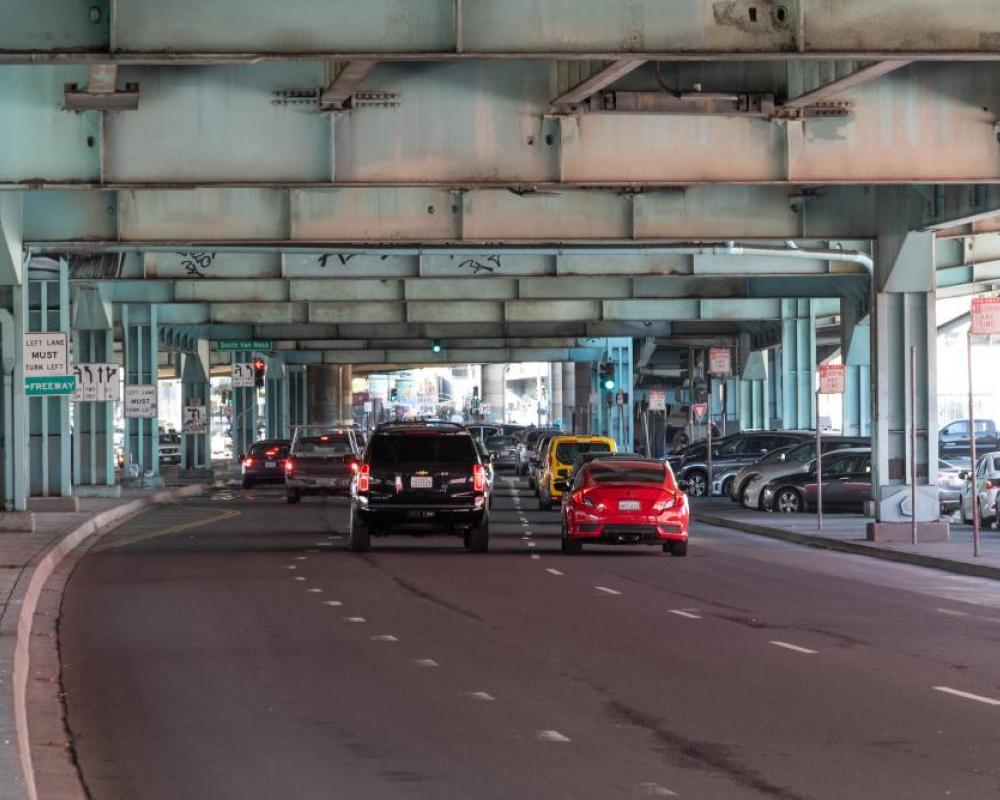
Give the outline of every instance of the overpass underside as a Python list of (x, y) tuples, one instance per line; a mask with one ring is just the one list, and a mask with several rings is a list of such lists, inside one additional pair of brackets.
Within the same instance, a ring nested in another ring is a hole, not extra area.
[[(989, 3), (882, 0), (755, 2), (570, 0), (264, 1), (134, 0), (124, 3), (37, 0), (28, 10), (0, 11), (0, 295), (3, 299), (5, 503), (20, 510), (32, 496), (73, 494), (75, 486), (112, 484), (109, 403), (77, 403), (69, 436), (70, 400), (25, 398), (21, 335), (31, 331), (69, 331), (77, 363), (118, 360), (131, 384), (154, 383), (161, 361), (176, 364), (189, 400), (204, 400), (212, 369), (254, 357), (218, 349), (219, 340), (265, 340), (269, 367), (269, 424), (276, 433), (306, 416), (302, 372), (311, 365), (350, 365), (356, 374), (422, 365), (538, 361), (595, 364), (628, 340), (622, 371), (634, 406), (651, 386), (667, 385), (680, 405), (694, 401), (706, 347), (724, 343), (736, 356), (727, 410), (745, 426), (812, 427), (816, 365), (839, 354), (849, 370), (844, 427), (873, 436), (879, 519), (904, 520), (901, 499), (914, 459), (921, 493), (920, 519), (936, 517), (935, 298), (987, 290), (1000, 276), (999, 37)], [(156, 419), (129, 421), (128, 447), (156, 472)], [(206, 436), (185, 436), (185, 464), (207, 464)], [(918, 392), (915, 407), (908, 396), (910, 347), (917, 347)], [(911, 452), (906, 431), (915, 418), (919, 445)], [(247, 394), (235, 406), (254, 414)]]

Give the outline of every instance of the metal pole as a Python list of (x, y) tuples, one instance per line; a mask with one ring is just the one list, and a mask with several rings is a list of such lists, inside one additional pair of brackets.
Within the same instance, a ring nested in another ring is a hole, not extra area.
[(910, 388), (911, 422), (911, 542), (915, 546), (918, 542), (917, 507), (917, 420), (916, 397), (916, 346), (910, 346)]
[(976, 449), (973, 380), (972, 332), (970, 327), (967, 340), (967, 351), (969, 398), (970, 456), (971, 464), (970, 480), (971, 482), (970, 491), (972, 506), (974, 557), (980, 557), (980, 520), (979, 515), (977, 478), (976, 474), (977, 462), (977, 453)]
[(820, 393), (818, 387), (815, 394), (816, 424), (816, 470), (817, 492), (817, 530), (822, 532), (823, 526), (822, 485), (822, 443), (819, 408)]
[(706, 485), (706, 492), (705, 496), (710, 498), (712, 494), (713, 457), (712, 446), (712, 411), (711, 406), (713, 398), (712, 385), (712, 380), (710, 376), (708, 378), (708, 400), (706, 412), (707, 429), (706, 433), (707, 439), (707, 461), (708, 473)]

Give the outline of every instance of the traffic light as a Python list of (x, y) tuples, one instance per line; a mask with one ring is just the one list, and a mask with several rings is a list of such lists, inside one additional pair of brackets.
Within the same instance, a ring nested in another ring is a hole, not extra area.
[(608, 391), (613, 391), (616, 385), (614, 375), (614, 364), (606, 362), (605, 363), (601, 363), (599, 369), (601, 384), (604, 389)]
[(254, 359), (253, 363), (254, 371), (254, 386), (261, 389), (264, 385), (265, 379), (266, 364), (264, 360), (258, 357)]
[(432, 352), (436, 354), (441, 353), (442, 347), (440, 340), (434, 339), (432, 345)]
[(389, 391), (389, 401), (392, 403), (396, 403), (398, 400), (398, 389), (395, 387), (391, 387)]

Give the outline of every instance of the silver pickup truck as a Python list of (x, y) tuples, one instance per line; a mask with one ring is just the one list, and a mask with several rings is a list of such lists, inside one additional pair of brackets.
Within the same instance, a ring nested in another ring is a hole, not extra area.
[(352, 428), (342, 428), (312, 425), (298, 426), (294, 432), (285, 468), (285, 479), (288, 504), (300, 503), (302, 496), (316, 494), (348, 496), (360, 461), (360, 449), (356, 433)]

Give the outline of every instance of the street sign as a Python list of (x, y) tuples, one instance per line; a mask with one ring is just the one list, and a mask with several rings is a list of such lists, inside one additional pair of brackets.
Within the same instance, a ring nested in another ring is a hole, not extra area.
[(232, 384), (233, 388), (253, 388), (255, 385), (255, 376), (254, 365), (251, 363), (234, 363), (232, 366)]
[(260, 351), (272, 351), (274, 348), (273, 340), (264, 340), (249, 339), (245, 340), (215, 340), (216, 349), (223, 351), (241, 351), (245, 352)]
[(198, 435), (207, 433), (207, 415), (205, 406), (185, 406), (183, 420), (183, 433), (191, 435)]
[(23, 334), (23, 350), (24, 372), (26, 377), (66, 376), (69, 372), (68, 365), (68, 357), (67, 334), (62, 332), (32, 332)]
[(713, 375), (724, 376), (728, 376), (732, 374), (731, 348), (724, 348), (714, 347), (709, 349), (709, 373)]
[(986, 297), (984, 298), (973, 298), (971, 308), (971, 334), (976, 335), (1000, 334), (1000, 297)]
[(157, 385), (152, 385), (134, 385), (125, 387), (124, 404), (124, 417), (129, 418), (157, 418)]
[(832, 364), (822, 364), (819, 368), (819, 390), (820, 394), (845, 394), (846, 369), (844, 365)]
[(74, 402), (111, 402), (120, 400), (120, 367), (115, 364), (105, 363), (73, 364), (72, 371), (76, 379), (77, 387), (72, 398)]
[(692, 405), (691, 408), (696, 422), (700, 423), (705, 417), (708, 411), (708, 403), (697, 403)]
[(648, 393), (648, 407), (650, 411), (666, 411), (666, 395), (665, 391), (659, 390), (650, 390)]
[(76, 388), (76, 376), (56, 376), (40, 377), (34, 376), (25, 378), (25, 395), (29, 397), (72, 395)]
[(480, 412), (483, 416), (488, 415), (492, 412), (492, 404), (488, 402), (484, 402), (480, 404)]

